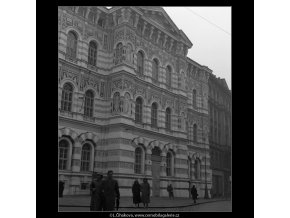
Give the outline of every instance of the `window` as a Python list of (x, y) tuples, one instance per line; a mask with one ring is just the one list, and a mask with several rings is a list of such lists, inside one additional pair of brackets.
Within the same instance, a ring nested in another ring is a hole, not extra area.
[(167, 108), (166, 110), (166, 114), (165, 127), (166, 129), (170, 130), (171, 126), (171, 112), (170, 108)]
[(92, 91), (90, 90), (88, 90), (85, 94), (85, 101), (84, 112), (85, 116), (92, 117), (93, 117), (93, 111), (94, 99), (94, 95)]
[(98, 23), (98, 24), (100, 27), (104, 27), (104, 19), (103, 18), (99, 18)]
[(67, 111), (71, 111), (72, 101), (73, 88), (71, 84), (67, 83), (65, 84), (64, 84), (62, 92), (61, 109), (62, 110)]
[(142, 100), (139, 96), (136, 100), (135, 111), (135, 121), (138, 123), (142, 123)]
[(157, 103), (154, 102), (152, 105), (151, 110), (151, 124), (153, 127), (157, 127)]
[(199, 180), (200, 178), (200, 160), (198, 159), (196, 159), (194, 165), (195, 175), (195, 179)]
[(196, 91), (194, 88), (193, 93), (193, 107), (196, 108), (197, 107), (196, 96)]
[(166, 71), (166, 83), (170, 88), (171, 86), (171, 73), (172, 71), (170, 66), (167, 66)]
[(141, 75), (143, 75), (144, 71), (143, 67), (144, 65), (144, 56), (142, 52), (140, 50), (137, 54), (137, 73)]
[(67, 140), (61, 140), (59, 143), (59, 169), (62, 170), (66, 170), (67, 168), (68, 162), (68, 158), (69, 144)]
[(89, 185), (88, 183), (83, 183), (82, 181), (81, 186), (81, 190), (85, 190), (88, 189)]
[(195, 123), (193, 126), (193, 141), (196, 142), (197, 142), (197, 126)]
[(172, 156), (170, 152), (168, 152), (166, 158), (166, 174), (167, 176), (171, 176), (172, 175), (171, 171), (172, 173)]
[(71, 31), (68, 33), (67, 42), (67, 55), (72, 58), (76, 58), (77, 50), (77, 38), (76, 34)]
[(134, 170), (135, 174), (141, 174), (142, 158), (142, 149), (139, 147), (138, 146), (135, 150), (135, 161)]
[(88, 59), (88, 63), (93, 66), (96, 66), (97, 52), (97, 46), (95, 42), (90, 42), (89, 45), (89, 52)]
[(81, 171), (90, 171), (90, 161), (91, 151), (91, 147), (88, 143), (84, 144), (82, 149), (81, 164)]
[(153, 80), (158, 81), (158, 66), (159, 68), (158, 60), (156, 59), (154, 59), (152, 65), (152, 76)]

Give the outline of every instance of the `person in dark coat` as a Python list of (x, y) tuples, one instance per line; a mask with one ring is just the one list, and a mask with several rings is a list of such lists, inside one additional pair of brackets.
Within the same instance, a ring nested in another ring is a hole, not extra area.
[(63, 197), (64, 185), (65, 183), (63, 181), (59, 180), (59, 197)]
[(102, 202), (103, 204), (102, 197), (102, 181), (103, 175), (97, 173), (97, 177), (96, 179), (95, 177), (90, 186), (91, 196), (90, 210), (93, 211), (102, 211)]
[(198, 195), (197, 192), (197, 190), (194, 184), (191, 189), (192, 200), (193, 199), (194, 200), (194, 204), (196, 204), (196, 200)]
[(144, 207), (144, 208), (148, 208), (148, 203), (150, 203), (150, 186), (147, 179), (145, 178), (144, 177), (143, 182), (140, 187), (140, 190), (142, 194), (141, 199), (143, 203)]
[(135, 205), (136, 208), (138, 206), (139, 208), (139, 203), (141, 202), (140, 191), (141, 191), (140, 189), (140, 185), (137, 179), (134, 182), (133, 186), (132, 186), (133, 202)]
[(119, 188), (117, 180), (113, 179), (113, 172), (111, 169), (107, 174), (107, 179), (103, 181), (102, 185), (102, 189), (104, 196), (104, 201), (105, 205), (104, 210), (107, 211), (113, 211), (115, 206), (116, 198), (119, 200), (120, 198)]
[(169, 194), (169, 199), (172, 198), (173, 200), (174, 197), (173, 192), (173, 188), (171, 184), (167, 186), (167, 190)]

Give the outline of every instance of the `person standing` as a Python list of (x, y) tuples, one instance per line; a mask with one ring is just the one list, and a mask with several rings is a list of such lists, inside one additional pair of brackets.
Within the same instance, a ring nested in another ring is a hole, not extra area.
[(169, 194), (169, 199), (172, 198), (173, 200), (174, 197), (173, 192), (173, 188), (171, 184), (170, 184), (167, 186), (167, 190)]
[(107, 174), (107, 179), (103, 181), (102, 185), (102, 189), (104, 197), (104, 201), (105, 205), (104, 210), (107, 211), (112, 211), (114, 210), (116, 198), (117, 198), (118, 202), (120, 198), (119, 188), (117, 180), (113, 179), (113, 171), (111, 170), (109, 170)]
[(144, 178), (140, 188), (142, 194), (141, 198), (144, 206), (144, 208), (148, 208), (148, 203), (150, 203), (150, 186), (148, 182), (147, 178)]
[(196, 200), (198, 195), (197, 193), (197, 189), (196, 189), (195, 185), (193, 185), (191, 191), (192, 199), (194, 200), (194, 204), (196, 204)]
[(102, 181), (103, 175), (98, 173), (96, 174), (96, 178), (94, 178), (90, 186), (91, 196), (90, 210), (93, 211), (101, 211), (102, 209)]
[(140, 191), (141, 191), (140, 189), (140, 185), (137, 179), (134, 182), (133, 186), (132, 186), (133, 202), (135, 205), (136, 208), (138, 206), (139, 208), (139, 203), (141, 202)]
[(59, 197), (63, 197), (64, 184), (65, 184), (63, 181), (59, 180)]

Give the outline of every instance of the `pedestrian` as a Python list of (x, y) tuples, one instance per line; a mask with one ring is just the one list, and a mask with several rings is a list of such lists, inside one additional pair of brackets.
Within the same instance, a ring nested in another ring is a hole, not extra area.
[(63, 181), (59, 180), (59, 197), (63, 197), (64, 184), (65, 184)]
[(99, 173), (97, 173), (96, 176), (96, 178), (93, 178), (93, 180), (90, 186), (91, 199), (90, 208), (91, 211), (102, 211), (102, 181), (103, 175)]
[(140, 187), (140, 190), (142, 194), (141, 199), (143, 203), (144, 207), (144, 208), (148, 208), (148, 203), (150, 203), (150, 186), (146, 177), (145, 179), (144, 177), (143, 182)]
[(104, 204), (105, 202), (104, 210), (107, 211), (113, 211), (115, 206), (116, 200), (117, 198), (119, 202), (120, 197), (119, 188), (117, 180), (113, 179), (113, 171), (111, 170), (109, 170), (107, 174), (107, 178), (102, 183), (102, 189), (104, 196)]
[(192, 199), (194, 200), (194, 204), (196, 204), (196, 200), (198, 195), (197, 193), (197, 189), (196, 189), (195, 185), (193, 185), (191, 191)]
[(138, 206), (139, 208), (139, 203), (141, 202), (140, 191), (141, 191), (140, 189), (140, 185), (137, 179), (134, 182), (133, 186), (132, 186), (133, 202), (135, 205), (136, 208)]

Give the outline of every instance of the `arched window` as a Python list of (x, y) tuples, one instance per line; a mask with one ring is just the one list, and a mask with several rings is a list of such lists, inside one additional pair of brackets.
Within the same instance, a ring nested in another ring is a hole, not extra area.
[(197, 104), (196, 99), (196, 91), (194, 88), (193, 93), (193, 106), (195, 109), (197, 105), (196, 102)]
[(71, 84), (67, 83), (65, 84), (64, 84), (62, 92), (61, 109), (62, 110), (67, 111), (71, 111), (72, 103), (73, 88)]
[(172, 172), (171, 174), (172, 170), (172, 156), (170, 152), (168, 152), (166, 158), (166, 175), (168, 176), (172, 176)]
[(84, 144), (82, 148), (81, 163), (81, 171), (90, 171), (91, 151), (91, 146), (87, 143), (85, 144)]
[(76, 34), (71, 31), (68, 33), (67, 42), (67, 55), (72, 58), (76, 58), (77, 50), (77, 38)]
[(195, 123), (193, 126), (193, 141), (196, 142), (197, 142), (197, 126)]
[(89, 91), (86, 91), (85, 95), (85, 99), (84, 112), (85, 116), (92, 117), (93, 117), (93, 111), (94, 99), (94, 95), (92, 91), (91, 90), (87, 90)]
[(135, 121), (138, 123), (142, 123), (142, 103), (143, 103), (141, 98), (139, 96), (136, 100), (135, 111)]
[(166, 129), (170, 130), (171, 126), (171, 112), (170, 108), (167, 108), (166, 110), (166, 114), (165, 127)]
[(151, 107), (151, 124), (153, 127), (157, 127), (157, 103), (154, 102)]
[(196, 159), (194, 165), (195, 179), (199, 180), (200, 178), (200, 160), (198, 159)]
[(135, 150), (135, 161), (134, 170), (135, 174), (140, 174), (142, 173), (141, 169), (142, 171), (142, 149), (139, 147), (138, 146)]
[(170, 88), (171, 86), (171, 73), (172, 71), (170, 66), (167, 66), (166, 71), (166, 83)]
[(69, 153), (68, 155), (69, 149), (69, 145), (68, 141), (63, 139), (59, 143), (59, 170), (67, 170), (68, 164), (68, 159)]
[(94, 42), (90, 42), (89, 45), (89, 50), (88, 59), (88, 63), (93, 66), (96, 66), (97, 52), (97, 44)]
[(141, 75), (143, 75), (144, 71), (144, 56), (142, 52), (140, 50), (137, 54), (137, 73)]
[(158, 81), (158, 70), (159, 64), (157, 59), (153, 59), (152, 66), (152, 76), (153, 80)]

